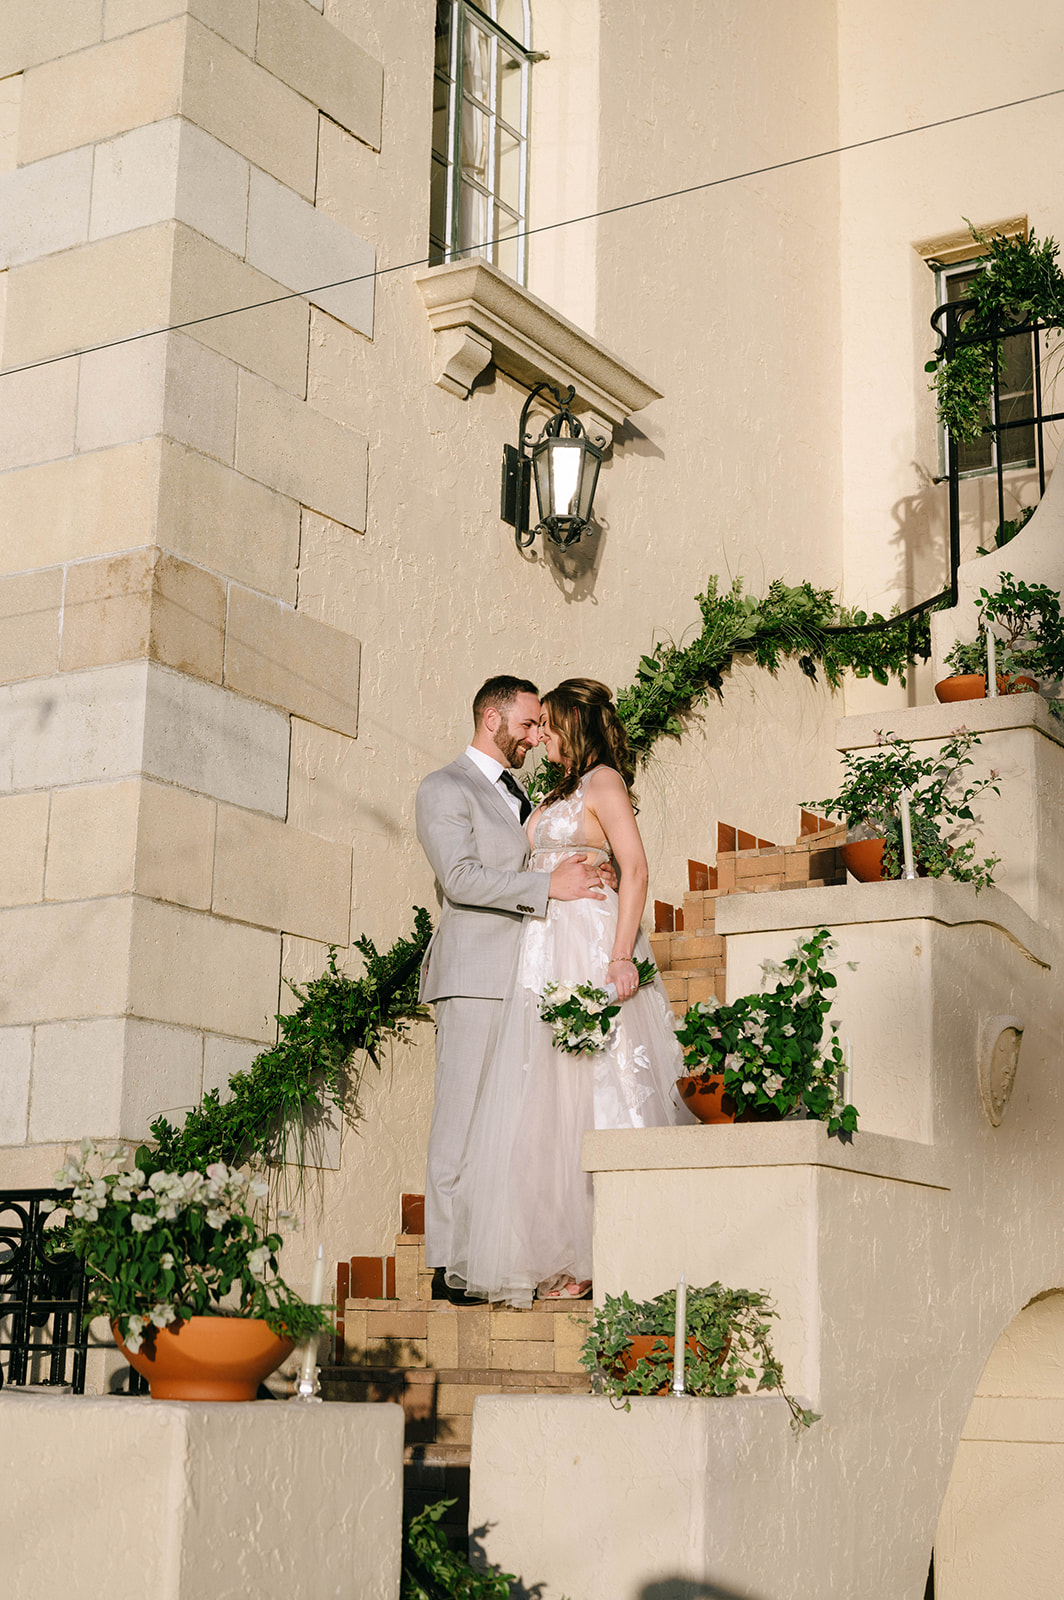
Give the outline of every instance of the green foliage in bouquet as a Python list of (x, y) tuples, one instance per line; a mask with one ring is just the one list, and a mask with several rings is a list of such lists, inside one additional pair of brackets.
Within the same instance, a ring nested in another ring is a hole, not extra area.
[[(782, 1367), (770, 1344), (770, 1321), (778, 1315), (769, 1296), (763, 1292), (727, 1288), (716, 1281), (708, 1287), (687, 1289), (686, 1330), (689, 1345), (685, 1360), (685, 1392), (695, 1396), (724, 1396), (763, 1391), (777, 1391), (787, 1402), (796, 1432), (820, 1419), (785, 1391)], [(627, 1293), (606, 1297), (603, 1306), (597, 1310), (579, 1357), (598, 1391), (627, 1402), (632, 1395), (652, 1395), (667, 1389), (674, 1377), (674, 1355), (664, 1341), (675, 1334), (676, 1290), (670, 1290), (648, 1301), (635, 1303)], [(628, 1372), (621, 1361), (633, 1337), (655, 1335), (660, 1342)]]
[(264, 1319), (274, 1333), (301, 1342), (332, 1327), (328, 1309), (306, 1304), (277, 1274), (277, 1254), (283, 1242), (278, 1232), (263, 1232), (255, 1215), (268, 1190), (264, 1181), (214, 1162), (204, 1171), (167, 1171), (145, 1146), (137, 1151), (135, 1168), (108, 1173), (103, 1169), (116, 1159), (87, 1139), (56, 1176), (59, 1187), (71, 1189), (70, 1197), (55, 1206), (67, 1219), (48, 1239), (85, 1263), (90, 1312), (115, 1322), (130, 1350), (137, 1351), (151, 1331), (194, 1316), (213, 1315)]
[[(540, 1017), (552, 1028), (553, 1046), (566, 1053), (578, 1054), (593, 1053), (605, 1045), (614, 1020), (620, 1012), (622, 1002), (611, 998), (606, 990), (588, 983), (572, 986), (551, 981), (540, 996)], [(652, 982), (657, 972), (654, 961), (635, 961), (640, 988)]]
[(783, 962), (763, 961), (763, 990), (726, 1004), (713, 1000), (690, 1006), (676, 1035), (685, 1053), (687, 1071), (704, 1079), (721, 1078), (739, 1113), (764, 1109), (788, 1116), (800, 1113), (827, 1123), (828, 1133), (848, 1143), (857, 1127), (858, 1113), (852, 1105), (841, 1103), (838, 1086), (845, 1063), (833, 1022), (827, 1041), (823, 1033), (837, 980), (825, 963), (836, 947), (828, 929), (822, 926), (797, 946)]
[(912, 742), (892, 735), (879, 734), (879, 749), (866, 757), (850, 750), (843, 755), (844, 782), (837, 796), (802, 804), (831, 816), (843, 818), (852, 830), (866, 824), (871, 834), (884, 836), (883, 871), (885, 878), (899, 878), (904, 870), (900, 802), (903, 791), (908, 793), (915, 865), (931, 877), (948, 876), (956, 881), (972, 883), (977, 889), (993, 885), (993, 872), (1000, 859), (993, 856), (976, 860), (974, 840), (958, 841), (976, 823), (971, 803), (983, 792), (999, 793), (996, 773), (975, 782), (965, 781), (965, 770), (974, 764), (970, 752), (980, 741), (977, 735), (961, 728), (945, 741), (937, 755), (917, 758)]

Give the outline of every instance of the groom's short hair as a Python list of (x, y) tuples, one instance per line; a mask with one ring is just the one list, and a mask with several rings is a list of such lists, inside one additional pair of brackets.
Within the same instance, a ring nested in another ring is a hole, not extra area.
[(507, 713), (518, 695), (524, 693), (538, 697), (539, 691), (535, 684), (528, 680), (506, 675), (500, 675), (488, 679), (477, 692), (473, 702), (474, 725), (479, 726), (487, 710), (493, 707)]

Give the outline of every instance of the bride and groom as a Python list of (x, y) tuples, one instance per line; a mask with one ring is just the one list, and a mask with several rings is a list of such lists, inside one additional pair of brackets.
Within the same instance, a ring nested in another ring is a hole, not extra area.
[[(590, 679), (570, 678), (542, 698), (529, 680), (499, 676), (482, 685), (473, 702), (474, 736), (463, 755), (422, 782), (416, 798), (417, 833), (442, 890), (442, 912), (423, 964), (421, 999), (435, 1002), (437, 1035), (435, 1093), (426, 1178), (426, 1260), (434, 1270), (434, 1294), (460, 1301), (493, 1300), (528, 1307), (534, 1298), (579, 1298), (589, 1292), (591, 1275), (591, 1179), (581, 1171), (581, 1139), (587, 1129), (658, 1126), (689, 1120), (673, 1092), (682, 1059), (661, 980), (640, 988), (635, 962), (650, 955), (639, 926), (647, 890), (647, 865), (630, 797), (635, 764), (608, 688)], [(623, 1004), (605, 1045), (589, 1057), (554, 1049), (550, 1027), (540, 1017), (541, 995), (550, 983), (612, 985)], [(512, 774), (539, 743), (563, 776), (536, 810)]]

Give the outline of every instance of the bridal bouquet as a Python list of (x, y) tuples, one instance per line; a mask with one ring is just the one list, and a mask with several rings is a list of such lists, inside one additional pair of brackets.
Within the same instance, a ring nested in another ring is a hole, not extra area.
[[(603, 1047), (621, 1007), (612, 984), (599, 988), (589, 983), (571, 986), (550, 981), (540, 998), (540, 1017), (551, 1027), (553, 1046), (567, 1053), (592, 1053)], [(652, 960), (635, 962), (641, 987), (653, 981), (657, 970)]]

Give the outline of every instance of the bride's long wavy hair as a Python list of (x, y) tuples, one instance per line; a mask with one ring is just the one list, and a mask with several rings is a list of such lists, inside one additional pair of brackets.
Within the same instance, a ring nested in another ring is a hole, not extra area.
[(608, 687), (600, 682), (586, 678), (570, 678), (543, 695), (542, 702), (552, 727), (559, 736), (562, 756), (568, 768), (547, 797), (547, 803), (566, 798), (574, 792), (583, 776), (595, 766), (606, 765), (618, 771), (630, 791), (635, 777), (635, 758), (630, 750), (625, 730), (619, 718)]

